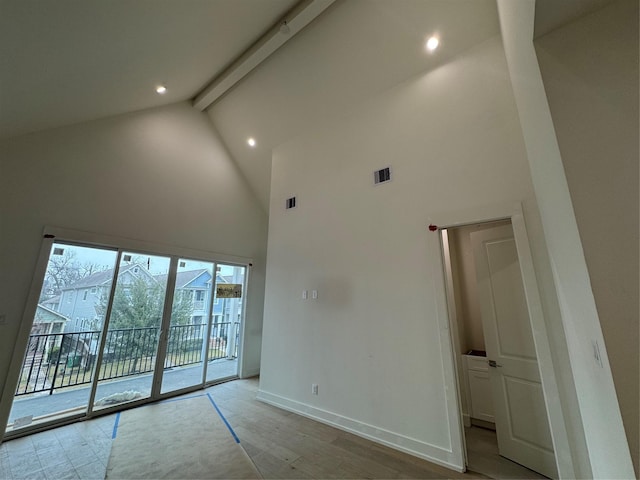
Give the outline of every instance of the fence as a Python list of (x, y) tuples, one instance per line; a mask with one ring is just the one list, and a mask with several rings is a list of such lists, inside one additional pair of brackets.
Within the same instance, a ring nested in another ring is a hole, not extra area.
[[(56, 389), (91, 383), (94, 372), (100, 340), (100, 331), (31, 335), (21, 370), (20, 379), (15, 396), (48, 391), (50, 395)], [(107, 331), (101, 368), (97, 380), (106, 380), (154, 372), (160, 329), (155, 327), (141, 328), (117, 329)], [(206, 335), (206, 324), (170, 326), (164, 368), (193, 365), (200, 363), (203, 357), (204, 336)], [(229, 357), (236, 358), (238, 352), (239, 322), (235, 322), (235, 341), (229, 346), (227, 342), (232, 322), (213, 324), (209, 342), (209, 361)]]

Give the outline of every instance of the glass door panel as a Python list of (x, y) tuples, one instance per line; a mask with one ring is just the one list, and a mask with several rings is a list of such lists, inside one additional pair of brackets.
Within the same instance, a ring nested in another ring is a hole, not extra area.
[[(139, 400), (152, 399), (162, 395), (237, 375), (241, 330), (245, 305), (246, 267), (98, 248), (57, 241), (53, 243), (7, 427), (8, 434), (40, 424), (70, 417), (81, 417), (89, 412)], [(166, 291), (170, 279), (172, 291)]]
[(15, 431), (30, 425), (78, 414), (86, 413), (96, 361), (100, 335), (105, 317), (104, 299), (109, 299), (118, 252), (111, 250), (55, 242), (52, 246), (42, 287), (10, 415), (7, 432)]
[(209, 342), (209, 351), (206, 378), (206, 382), (212, 382), (216, 380), (238, 375), (238, 354), (242, 319), (244, 307), (245, 289), (245, 275), (246, 267), (221, 264), (217, 264), (217, 269), (215, 281), (215, 293), (213, 309), (213, 322)]
[(202, 384), (204, 361), (207, 346), (204, 340), (207, 336), (207, 332), (209, 327), (213, 288), (213, 274), (215, 267), (213, 263), (193, 260), (179, 259), (170, 322), (168, 332), (166, 353), (163, 366), (161, 394), (189, 387)]
[(97, 410), (115, 405), (150, 397), (153, 381), (153, 376), (158, 348), (170, 262), (171, 258), (122, 252), (120, 266), (107, 329), (105, 333), (103, 353), (94, 402), (93, 409)]

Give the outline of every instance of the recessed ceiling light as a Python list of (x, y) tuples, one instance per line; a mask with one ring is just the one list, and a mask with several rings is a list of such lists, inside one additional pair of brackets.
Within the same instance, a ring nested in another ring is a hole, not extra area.
[(164, 85), (160, 85), (156, 87), (156, 92), (161, 95), (166, 93), (167, 92), (167, 88)]
[(250, 147), (254, 147), (256, 146), (256, 142), (254, 138), (250, 137), (252, 138), (248, 138), (247, 143)]
[(426, 44), (426, 48), (430, 51), (434, 51), (439, 45), (439, 40), (436, 36), (432, 36), (427, 40)]

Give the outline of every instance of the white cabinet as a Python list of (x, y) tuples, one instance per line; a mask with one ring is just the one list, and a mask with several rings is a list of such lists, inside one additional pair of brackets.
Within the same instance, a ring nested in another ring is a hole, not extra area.
[(488, 422), (494, 423), (494, 413), (491, 389), (489, 380), (488, 363), (486, 357), (471, 355), (462, 355), (465, 360), (464, 364), (466, 371), (468, 383), (468, 390), (471, 404), (469, 407), (469, 414), (471, 418)]

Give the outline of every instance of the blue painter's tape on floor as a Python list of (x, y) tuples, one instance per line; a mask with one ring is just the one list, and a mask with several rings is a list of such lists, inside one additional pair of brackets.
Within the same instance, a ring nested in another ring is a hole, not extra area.
[(112, 435), (112, 439), (115, 439), (117, 434), (117, 430), (120, 418), (120, 412), (117, 412), (115, 420)]
[(232, 435), (237, 443), (240, 443), (240, 440), (218, 407), (212, 397), (208, 392), (207, 395), (212, 404)]

